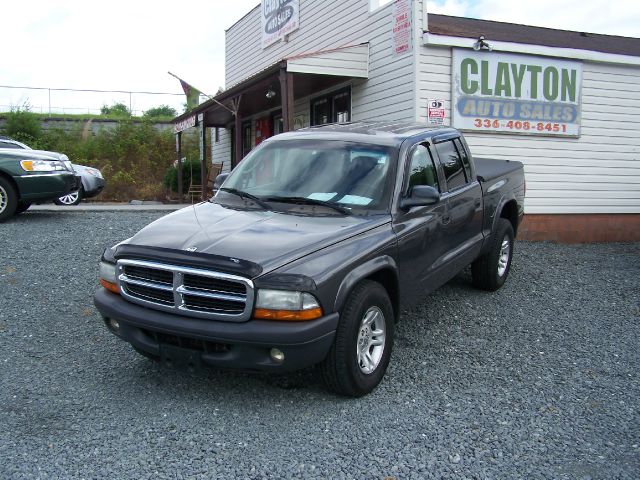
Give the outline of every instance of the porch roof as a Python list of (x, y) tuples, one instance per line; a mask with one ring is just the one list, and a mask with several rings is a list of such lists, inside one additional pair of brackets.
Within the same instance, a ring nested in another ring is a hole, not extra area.
[[(176, 117), (172, 122), (176, 124), (190, 117), (202, 114), (205, 127), (223, 127), (232, 122), (237, 110), (242, 118), (259, 112), (276, 108), (282, 105), (281, 91), (279, 76), (281, 71), (295, 74), (293, 89), (293, 99), (305, 97), (318, 91), (344, 82), (351, 78), (369, 78), (369, 43), (359, 44), (287, 57), (242, 80), (188, 112)], [(266, 94), (270, 90), (275, 94), (267, 99)]]

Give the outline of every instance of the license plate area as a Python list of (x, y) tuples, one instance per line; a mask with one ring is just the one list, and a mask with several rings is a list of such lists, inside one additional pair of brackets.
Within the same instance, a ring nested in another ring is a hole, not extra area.
[(201, 352), (194, 350), (168, 345), (160, 344), (160, 353), (161, 361), (163, 364), (175, 369), (193, 371), (200, 369), (202, 366)]

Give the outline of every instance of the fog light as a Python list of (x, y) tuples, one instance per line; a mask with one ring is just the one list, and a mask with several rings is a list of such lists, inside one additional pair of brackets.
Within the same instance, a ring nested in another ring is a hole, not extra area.
[(118, 321), (114, 319), (110, 319), (109, 322), (110, 327), (114, 330), (117, 331), (119, 330), (120, 326)]
[(284, 362), (284, 353), (280, 350), (276, 348), (272, 348), (270, 352), (271, 359), (275, 362), (280, 363)]

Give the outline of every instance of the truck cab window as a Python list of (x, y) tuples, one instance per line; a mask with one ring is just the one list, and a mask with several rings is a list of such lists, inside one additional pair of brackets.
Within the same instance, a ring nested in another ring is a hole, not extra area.
[(460, 156), (464, 167), (466, 178), (469, 183), (472, 179), (472, 172), (470, 162), (466, 151), (462, 143), (459, 138), (455, 138), (454, 142)]
[(454, 141), (448, 140), (435, 145), (445, 176), (448, 190), (450, 191), (465, 185), (467, 182), (462, 162), (453, 142)]
[(419, 145), (412, 150), (409, 171), (409, 188), (410, 188), (416, 185), (426, 185), (431, 186), (439, 190), (439, 187), (436, 170), (428, 148), (424, 145)]

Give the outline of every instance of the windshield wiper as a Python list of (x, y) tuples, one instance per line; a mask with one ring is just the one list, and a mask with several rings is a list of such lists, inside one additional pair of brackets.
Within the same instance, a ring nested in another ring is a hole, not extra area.
[(265, 199), (271, 201), (286, 203), (300, 204), (307, 205), (316, 205), (331, 208), (337, 211), (346, 215), (350, 215), (352, 212), (347, 208), (332, 202), (325, 201), (306, 197), (290, 196), (272, 196)]
[(222, 187), (218, 190), (222, 191), (237, 195), (239, 197), (248, 199), (261, 206), (266, 210), (270, 210), (272, 208), (269, 204), (258, 197), (250, 193), (240, 190), (233, 188)]

